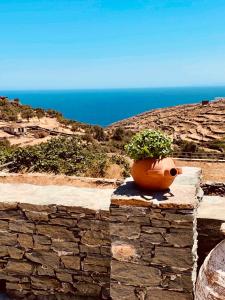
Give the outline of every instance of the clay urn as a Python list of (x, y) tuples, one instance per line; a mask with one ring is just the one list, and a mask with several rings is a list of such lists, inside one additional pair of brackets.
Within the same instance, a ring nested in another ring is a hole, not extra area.
[(145, 130), (133, 136), (129, 144), (124, 147), (127, 153), (134, 161), (133, 165), (131, 169), (131, 174), (136, 184), (141, 188), (151, 190), (164, 190), (168, 189), (173, 182), (176, 176), (182, 173), (182, 169), (175, 166), (173, 159), (169, 157), (172, 152), (172, 141), (170, 138), (160, 131), (154, 130)]
[(164, 190), (168, 189), (174, 180), (177, 175), (182, 173), (182, 169), (176, 167), (174, 162), (172, 158), (167, 157), (162, 159), (145, 159), (134, 161), (133, 165), (131, 169), (131, 174), (136, 184), (141, 188), (151, 190)]

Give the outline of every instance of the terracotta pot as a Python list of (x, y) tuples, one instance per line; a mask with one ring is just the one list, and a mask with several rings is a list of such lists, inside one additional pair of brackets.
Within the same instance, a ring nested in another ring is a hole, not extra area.
[(134, 161), (133, 165), (131, 169), (131, 174), (134, 180), (138, 186), (144, 189), (153, 190), (167, 190), (172, 183), (177, 175), (182, 173), (182, 169), (176, 167), (174, 162), (172, 158), (165, 158), (163, 159), (146, 159)]

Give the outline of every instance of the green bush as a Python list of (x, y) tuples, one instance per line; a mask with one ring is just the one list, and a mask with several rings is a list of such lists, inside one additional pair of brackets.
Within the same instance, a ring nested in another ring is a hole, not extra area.
[(136, 134), (131, 140), (129, 144), (125, 145), (125, 149), (127, 153), (132, 159), (137, 160), (148, 158), (156, 158), (158, 159), (163, 158), (169, 156), (172, 151), (172, 150), (171, 146), (172, 142), (170, 138), (159, 131), (158, 131), (145, 130), (141, 132)]

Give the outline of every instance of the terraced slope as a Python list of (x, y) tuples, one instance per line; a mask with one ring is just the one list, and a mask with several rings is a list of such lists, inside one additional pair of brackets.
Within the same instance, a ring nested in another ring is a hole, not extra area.
[(123, 127), (124, 129), (136, 132), (145, 129), (158, 129), (162, 130), (174, 138), (180, 138), (183, 140), (192, 141), (199, 144), (203, 142), (207, 142), (225, 138), (225, 97), (223, 99), (212, 101), (207, 105), (197, 104), (183, 105), (149, 111), (133, 117), (114, 123), (109, 126), (109, 129), (114, 129), (117, 127)]

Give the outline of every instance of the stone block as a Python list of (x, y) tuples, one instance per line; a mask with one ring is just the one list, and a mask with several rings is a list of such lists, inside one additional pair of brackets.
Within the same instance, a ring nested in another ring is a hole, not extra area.
[(14, 202), (0, 202), (0, 211), (16, 210), (17, 210), (18, 206), (18, 204)]
[(59, 281), (72, 283), (73, 281), (72, 275), (68, 273), (56, 273), (56, 276)]
[(37, 225), (37, 232), (42, 235), (44, 235), (53, 239), (57, 239), (67, 241), (75, 241), (75, 238), (73, 232), (61, 226), (47, 225)]
[(135, 247), (134, 246), (134, 245), (126, 243), (127, 242), (114, 242), (113, 244), (112, 242), (112, 247), (111, 249), (112, 253), (112, 257), (117, 260), (122, 261), (130, 261), (136, 257), (137, 256), (137, 252)]
[(110, 259), (107, 257), (100, 257), (92, 256), (88, 256), (84, 259), (84, 263), (87, 265), (94, 265), (98, 266), (109, 267), (110, 265)]
[(27, 262), (19, 261), (15, 261), (9, 260), (5, 268), (6, 273), (11, 274), (20, 275), (24, 275), (24, 276), (32, 274), (33, 268), (32, 264), (31, 264)]
[(59, 258), (57, 254), (53, 252), (38, 250), (40, 251), (33, 251), (30, 253), (25, 253), (25, 257), (29, 260), (39, 264), (49, 266), (55, 269), (58, 269), (59, 267)]
[(39, 212), (51, 213), (55, 213), (57, 210), (56, 206), (54, 205), (40, 205), (28, 203), (19, 203), (18, 205), (20, 209), (24, 211)]
[(153, 220), (151, 220), (152, 226), (153, 227), (168, 228), (170, 228), (170, 222), (166, 220), (151, 219)]
[(83, 269), (86, 273), (86, 271), (89, 272), (94, 272), (103, 273), (107, 273), (108, 270), (107, 267), (94, 265), (91, 265), (83, 263)]
[(140, 224), (133, 223), (129, 222), (131, 223), (126, 222), (128, 223), (111, 223), (110, 226), (110, 235), (112, 236), (116, 236), (123, 239), (135, 239), (139, 238), (141, 230), (140, 229)]
[(8, 253), (11, 258), (16, 259), (22, 259), (24, 254), (24, 251), (15, 247), (8, 247)]
[(77, 291), (76, 294), (81, 295), (87, 297), (91, 296), (92, 297), (100, 297), (101, 289), (101, 287), (96, 284), (90, 283), (86, 283), (78, 282), (80, 283), (75, 283), (73, 284)]
[(110, 295), (112, 299), (113, 300), (137, 300), (137, 298), (135, 294), (135, 288), (132, 286), (128, 286), (116, 283), (112, 283), (110, 286)]
[(81, 244), (80, 243), (79, 249), (80, 247), (80, 252), (83, 253), (88, 253), (88, 254), (90, 253), (95, 254), (99, 254), (101, 253), (100, 249), (102, 248), (99, 247), (89, 246)]
[(60, 225), (60, 226), (73, 227), (77, 225), (77, 221), (76, 219), (62, 218), (57, 217), (55, 218), (50, 219), (49, 224)]
[(147, 294), (145, 299), (148, 300), (185, 300), (192, 300), (194, 299), (192, 295), (192, 294), (185, 293), (173, 291), (166, 290), (160, 289), (151, 289), (153, 290), (148, 290)]
[(162, 235), (166, 233), (166, 228), (154, 227), (146, 226), (142, 226), (141, 228), (141, 232), (153, 234), (151, 233), (158, 233), (162, 234)]
[(165, 235), (166, 242), (176, 247), (185, 247), (192, 246), (194, 242), (193, 237), (193, 232), (192, 230), (186, 231), (182, 231), (178, 230), (177, 232), (172, 232), (168, 234)]
[(89, 229), (95, 231), (101, 231), (109, 233), (109, 223), (106, 221), (98, 220), (94, 220), (82, 219), (78, 222), (77, 226), (82, 229)]
[(6, 221), (0, 220), (0, 232), (7, 232), (9, 229), (9, 225), (8, 221)]
[(106, 235), (101, 232), (97, 231), (93, 231), (89, 230), (85, 232), (84, 233), (81, 239), (82, 244), (89, 246), (96, 246), (94, 247), (102, 246), (106, 245), (104, 246), (110, 245), (109, 236), (109, 234), (106, 238)]
[(46, 212), (29, 211), (25, 211), (25, 214), (28, 220), (34, 222), (39, 222), (43, 221), (47, 222), (49, 218), (48, 215), (48, 213)]
[(65, 253), (78, 254), (79, 252), (78, 244), (74, 242), (70, 242), (64, 241), (53, 240), (52, 243), (51, 247), (55, 253), (56, 252), (57, 252), (59, 256), (64, 255), (66, 255), (62, 253)]
[(165, 241), (163, 237), (160, 233), (154, 233), (150, 234), (146, 233), (141, 233), (140, 237), (140, 241), (144, 243), (145, 244), (153, 244), (157, 245), (161, 244)]
[(17, 239), (18, 241), (18, 242), (22, 248), (29, 249), (33, 248), (33, 239), (31, 235), (23, 234), (19, 234)]
[(55, 273), (53, 268), (49, 266), (45, 265), (38, 265), (37, 268), (37, 274), (41, 276), (46, 276), (55, 277)]
[(6, 245), (4, 246), (13, 246), (17, 244), (17, 234), (15, 233), (9, 233), (9, 232), (7, 233), (5, 232), (0, 234), (0, 245), (2, 246)]
[(152, 263), (164, 266), (168, 266), (174, 268), (186, 270), (192, 268), (193, 264), (192, 249), (188, 248), (182, 248), (162, 247), (156, 246), (155, 251), (155, 255), (152, 261)]
[(61, 286), (60, 282), (56, 279), (47, 277), (48, 276), (43, 276), (39, 277), (31, 276), (31, 284), (33, 288), (43, 290), (58, 290), (62, 287)]
[(23, 220), (16, 220), (14, 221), (10, 221), (9, 224), (9, 230), (16, 232), (23, 233), (28, 233), (33, 234), (35, 227), (36, 226), (32, 223), (27, 222)]
[(51, 245), (51, 239), (49, 237), (42, 235), (33, 235), (33, 238), (36, 245), (38, 244), (45, 245)]
[(156, 286), (160, 285), (161, 281), (161, 274), (160, 270), (154, 267), (142, 265), (131, 263), (121, 262), (114, 260), (112, 260), (111, 265), (111, 277), (112, 279), (125, 284), (127, 285), (140, 286)]
[(61, 256), (62, 263), (64, 264), (65, 268), (71, 269), (74, 270), (80, 270), (80, 257), (76, 256)]

